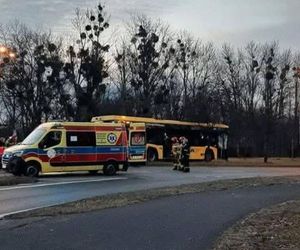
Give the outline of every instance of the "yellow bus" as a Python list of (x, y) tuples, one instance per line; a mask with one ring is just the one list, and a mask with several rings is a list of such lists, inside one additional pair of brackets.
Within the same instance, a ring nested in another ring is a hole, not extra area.
[(203, 123), (169, 120), (165, 120), (150, 118), (140, 117), (124, 116), (109, 115), (105, 116), (94, 117), (91, 121), (114, 122), (121, 122), (125, 123), (136, 122), (141, 122), (146, 124), (147, 161), (166, 160), (171, 158), (171, 138), (175, 136), (177, 137), (184, 136), (189, 139), (190, 146), (190, 160), (202, 160), (209, 161), (220, 158), (227, 158), (228, 125), (223, 124)]

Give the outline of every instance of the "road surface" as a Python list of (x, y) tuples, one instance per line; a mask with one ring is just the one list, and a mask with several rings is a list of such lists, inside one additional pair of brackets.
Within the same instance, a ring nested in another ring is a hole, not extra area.
[(294, 199), (300, 199), (300, 184), (286, 184), (263, 187), (255, 187), (236, 190), (219, 191), (185, 195), (160, 199), (120, 208), (108, 209), (91, 213), (72, 215), (43, 219), (30, 223), (23, 221), (0, 221), (0, 237), (1, 249), (10, 250), (20, 249), (24, 250), (47, 249), (51, 250), (60, 249), (84, 249), (88, 250), (93, 249), (140, 249), (164, 249), (210, 249), (219, 235), (238, 220), (250, 213), (271, 205)]
[(143, 167), (141, 168), (130, 168), (127, 173), (121, 173), (114, 177), (108, 177), (100, 175), (95, 176), (91, 176), (84, 174), (79, 174), (48, 175), (40, 177), (40, 182), (33, 184), (20, 185), (11, 187), (0, 187), (0, 218), (8, 214), (36, 208), (60, 204), (90, 197), (116, 193), (133, 191), (159, 187), (172, 186), (189, 183), (197, 183), (225, 179), (241, 178), (263, 176), (300, 175), (300, 168), (256, 168), (252, 167), (248, 168), (228, 167), (214, 168), (206, 167), (192, 167), (191, 172), (187, 174), (171, 170), (171, 167)]

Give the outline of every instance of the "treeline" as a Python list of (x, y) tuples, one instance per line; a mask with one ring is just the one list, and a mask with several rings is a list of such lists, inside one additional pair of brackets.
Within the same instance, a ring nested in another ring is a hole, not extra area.
[(259, 156), (265, 155), (290, 156), (296, 153), (299, 145), (298, 86), (299, 74), (297, 70), (300, 63), (300, 56), (289, 50), (281, 50), (277, 41), (263, 44), (251, 42), (238, 49), (226, 43), (219, 49), (212, 43), (204, 42), (185, 32), (175, 32), (167, 25), (159, 21), (150, 19), (142, 15), (133, 17), (116, 42), (107, 39), (110, 25), (103, 6), (99, 4), (96, 8), (84, 12), (77, 10), (73, 23), (77, 36), (77, 40), (71, 41), (62, 38), (58, 39), (48, 32), (33, 30), (18, 22), (0, 27), (0, 43), (12, 49), (18, 56), (10, 60), (3, 58), (0, 71), (1, 121), (12, 130), (16, 129), (22, 138), (42, 122), (52, 120), (88, 121), (92, 116), (108, 114), (120, 114), (216, 123), (227, 123), (230, 127), (230, 155)]

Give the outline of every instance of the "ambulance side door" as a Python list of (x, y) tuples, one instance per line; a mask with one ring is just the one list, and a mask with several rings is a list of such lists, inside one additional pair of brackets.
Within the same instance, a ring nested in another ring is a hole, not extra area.
[(66, 131), (66, 152), (65, 167), (75, 167), (88, 166), (92, 166), (96, 165), (97, 156), (96, 153), (95, 131)]
[(42, 162), (48, 162), (50, 166), (55, 167), (59, 167), (63, 166), (65, 158), (65, 154), (63, 145), (62, 144), (63, 140), (62, 139), (63, 135), (63, 131), (59, 130), (52, 130), (54, 131), (49, 131), (44, 137), (39, 144), (39, 157)]

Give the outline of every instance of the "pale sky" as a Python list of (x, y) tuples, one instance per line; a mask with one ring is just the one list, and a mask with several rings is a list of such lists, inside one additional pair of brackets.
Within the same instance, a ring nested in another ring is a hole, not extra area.
[[(279, 41), (282, 48), (291, 48), (294, 50), (300, 50), (300, 34), (299, 30), (300, 18), (300, 0), (106, 0), (105, 3), (107, 10), (111, 17), (111, 25), (117, 27), (128, 21), (132, 13), (142, 13), (154, 18), (159, 18), (168, 23), (173, 30), (186, 30), (205, 41), (212, 41), (219, 45), (226, 41), (238, 47), (252, 40), (260, 42), (265, 42), (274, 40)], [(0, 0), (0, 23), (4, 23), (10, 20), (17, 19), (31, 26), (36, 27), (50, 28), (53, 32), (64, 35), (70, 33), (71, 27), (71, 20), (74, 15), (74, 10), (78, 7), (83, 8), (95, 6), (99, 1), (95, 0)]]

